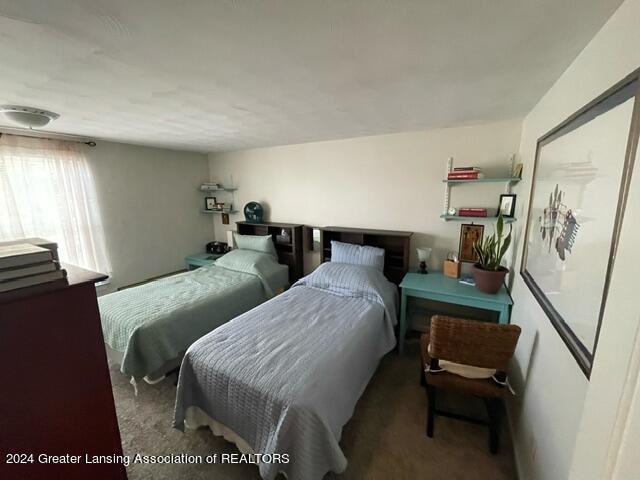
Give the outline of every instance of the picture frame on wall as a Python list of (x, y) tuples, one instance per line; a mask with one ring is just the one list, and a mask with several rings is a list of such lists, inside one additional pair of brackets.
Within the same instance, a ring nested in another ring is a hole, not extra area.
[(621, 229), (640, 131), (640, 81), (638, 70), (595, 99), (538, 140), (534, 165), (520, 275), (586, 376), (590, 376), (604, 312)]
[(514, 218), (515, 214), (516, 198), (516, 194), (501, 194), (500, 197), (499, 208), (499, 212), (501, 212), (504, 218)]
[(459, 250), (459, 261), (464, 262), (476, 263), (478, 261), (478, 257), (474, 247), (474, 243), (481, 240), (483, 238), (484, 230), (484, 225), (474, 224), (462, 224), (460, 229)]
[(216, 206), (217, 202), (216, 197), (205, 197), (205, 210), (211, 211), (212, 210), (217, 210)]

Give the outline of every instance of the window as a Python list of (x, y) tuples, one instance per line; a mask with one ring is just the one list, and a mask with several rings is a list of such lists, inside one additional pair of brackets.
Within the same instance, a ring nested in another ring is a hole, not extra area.
[(107, 258), (102, 224), (93, 180), (89, 166), (80, 145), (72, 142), (57, 141), (2, 134), (0, 138), (0, 241), (32, 237), (38, 237), (57, 242), (61, 261), (109, 274), (111, 269)]

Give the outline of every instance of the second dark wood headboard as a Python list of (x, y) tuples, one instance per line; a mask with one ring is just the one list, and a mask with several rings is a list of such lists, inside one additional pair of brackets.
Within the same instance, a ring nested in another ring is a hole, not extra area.
[(377, 247), (385, 249), (385, 256), (384, 273), (388, 280), (398, 285), (409, 270), (410, 240), (413, 232), (338, 227), (330, 226), (321, 229), (321, 261), (325, 262), (331, 259), (331, 240), (347, 243)]

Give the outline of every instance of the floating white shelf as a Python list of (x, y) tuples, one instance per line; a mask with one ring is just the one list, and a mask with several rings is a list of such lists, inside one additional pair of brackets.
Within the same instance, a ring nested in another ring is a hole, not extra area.
[[(496, 216), (479, 217), (475, 216), (466, 216), (450, 215), (444, 214), (439, 217), (446, 221), (497, 221), (498, 217)], [(503, 217), (504, 223), (512, 223), (518, 220), (515, 218), (511, 218)]]
[(504, 178), (492, 178), (470, 179), (463, 179), (453, 180), (443, 179), (442, 181), (443, 183), (452, 184), (477, 183), (517, 183), (522, 179), (518, 177), (506, 177)]
[(201, 185), (199, 188), (200, 191), (207, 192), (233, 192), (237, 190), (237, 188), (235, 187), (218, 187), (206, 185)]
[(229, 210), (231, 211), (223, 210), (207, 210), (203, 209), (202, 211), (201, 209), (201, 213), (208, 214), (235, 214), (239, 212), (236, 210)]

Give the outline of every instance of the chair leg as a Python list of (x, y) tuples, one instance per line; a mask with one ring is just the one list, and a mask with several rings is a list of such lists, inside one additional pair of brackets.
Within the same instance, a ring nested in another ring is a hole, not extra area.
[(434, 434), (435, 407), (436, 401), (436, 388), (432, 386), (427, 384), (426, 386), (428, 399), (427, 414), (427, 427), (426, 432), (428, 437), (432, 438)]
[(485, 402), (489, 419), (489, 446), (491, 454), (495, 454), (498, 452), (499, 440), (500, 416), (500, 399), (490, 398), (492, 399), (485, 399)]

